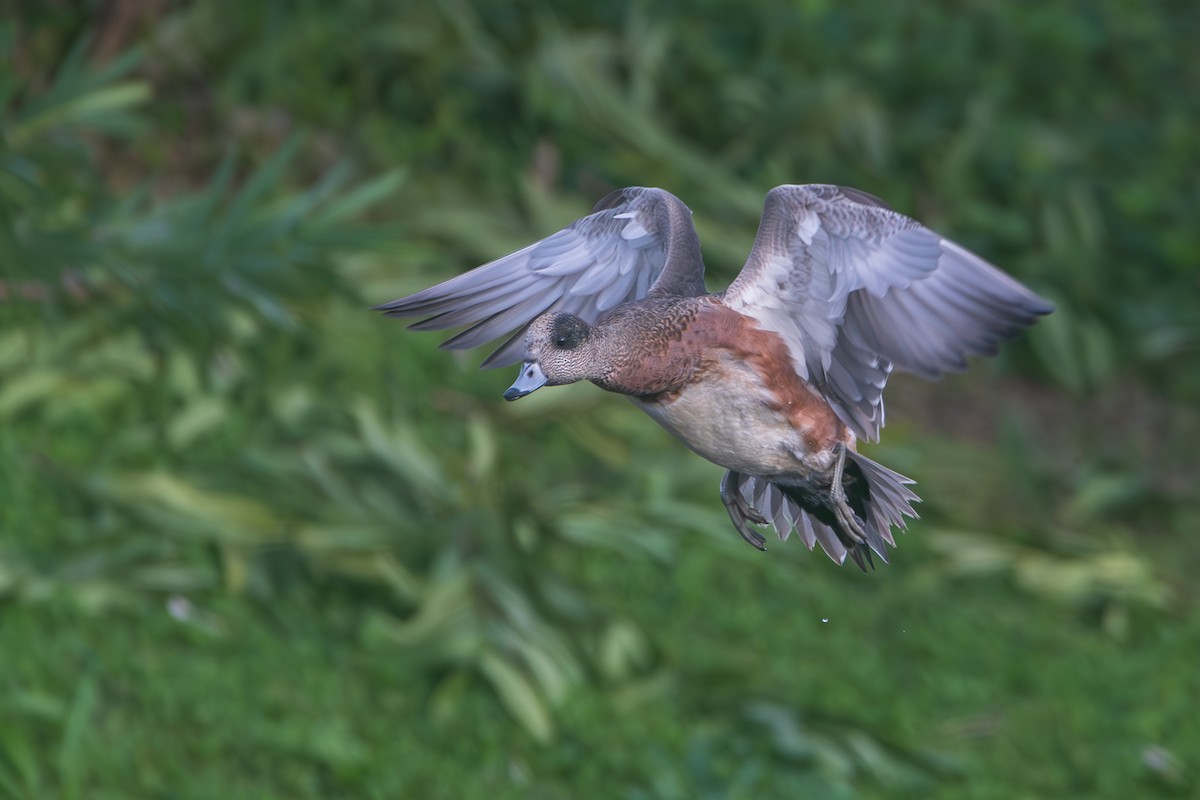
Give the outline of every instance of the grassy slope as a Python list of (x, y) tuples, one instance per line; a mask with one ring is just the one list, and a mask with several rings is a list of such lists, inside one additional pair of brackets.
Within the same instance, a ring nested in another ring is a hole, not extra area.
[[(1189, 775), (1152, 770), (1143, 762), (1156, 744), (1182, 759), (1200, 749), (1200, 727), (1186, 698), (1200, 694), (1194, 657), (1200, 618), (1183, 612), (1164, 615), (1133, 606), (1126, 634), (1107, 634), (1090, 610), (1016, 590), (1010, 578), (948, 579), (929, 541), (936, 524), (920, 524), (903, 539), (892, 564), (864, 577), (794, 547), (776, 545), (766, 556), (703, 536), (664, 568), (639, 557), (597, 553), (567, 565), (601, 609), (650, 633), (656, 647), (641, 668), (624, 679), (592, 681), (572, 693), (558, 710), (559, 732), (551, 745), (540, 745), (517, 727), (501, 706), (464, 674), (427, 671), (372, 633), (373, 598), (337, 581), (260, 600), (234, 596), (204, 598), (193, 623), (170, 617), (163, 597), (149, 596), (99, 612), (70, 597), (7, 605), (0, 617), (3, 695), (2, 788), (14, 796), (161, 797), (502, 797), (541, 796), (696, 797), (789, 797), (804, 789), (833, 796), (885, 797), (1168, 796), (1184, 791)], [(5, 529), (54, 530), (54, 512), (33, 481), (10, 477)], [(783, 727), (762, 724), (764, 709), (774, 709)]]
[[(611, 690), (590, 687), (571, 697), (562, 710), (560, 739), (547, 748), (528, 740), (487, 694), (475, 693), (449, 719), (431, 720), (427, 691), (387, 650), (366, 648), (348, 620), (360, 611), (351, 603), (279, 604), (268, 610), (241, 603), (215, 604), (224, 635), (200, 633), (170, 619), (159, 605), (97, 617), (52, 604), (6, 612), (0, 622), (5, 655), (4, 775), (15, 796), (47, 796), (54, 786), (84, 786), (83, 797), (258, 797), (399, 796), (524, 796), (530, 784), (550, 796), (631, 796), (639, 786), (654, 796), (696, 796), (741, 784), (730, 796), (789, 797), (795, 787), (812, 781), (805, 758), (773, 758), (770, 736), (743, 716), (752, 698), (804, 708), (813, 726), (878, 731), (909, 749), (931, 750), (952, 761), (912, 795), (991, 798), (1022, 796), (1157, 796), (1155, 776), (1142, 762), (1146, 749), (1160, 743), (1179, 755), (1197, 751), (1200, 733), (1186, 698), (1200, 691), (1193, 659), (1197, 620), (1153, 626), (1121, 644), (1030, 598), (991, 584), (938, 587), (899, 566), (869, 587), (815, 573), (830, 567), (766, 560), (731, 572), (726, 558), (699, 548), (684, 557), (669, 577), (622, 562), (595, 567), (662, 643), (663, 675)], [(894, 781), (877, 790), (860, 780), (861, 796), (898, 796)]]

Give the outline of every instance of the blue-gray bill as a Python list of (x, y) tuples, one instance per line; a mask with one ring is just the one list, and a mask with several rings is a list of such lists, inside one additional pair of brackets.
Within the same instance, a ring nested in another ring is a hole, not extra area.
[(502, 395), (506, 401), (513, 401), (529, 394), (547, 384), (547, 378), (540, 367), (536, 362), (526, 361), (523, 365), (520, 374), (514, 384)]

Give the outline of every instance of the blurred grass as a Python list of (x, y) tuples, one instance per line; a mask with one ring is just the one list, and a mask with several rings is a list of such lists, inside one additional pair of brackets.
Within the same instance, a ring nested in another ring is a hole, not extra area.
[[(229, 7), (216, 3), (25, 6), (0, 25), (0, 101), (0, 797), (130, 797), (1185, 797), (1196, 791), (1200, 729), (1185, 698), (1200, 696), (1196, 669), (1197, 463), (1197, 191), (1196, 13), (1182, 4), (958, 4), (704, 3), (693, 12), (616, 4), (294, 2)], [(1056, 299), (1058, 312), (974, 373), (933, 386), (897, 379), (881, 459), (921, 481), (922, 515), (887, 568), (863, 577), (785, 544), (758, 555), (733, 536), (714, 493), (719, 470), (694, 458), (623, 402), (587, 386), (556, 389), (511, 407), (497, 401), (508, 381), (365, 309), (516, 248), (572, 220), (615, 185), (665, 185), (693, 206), (716, 289), (740, 267), (767, 187), (820, 180), (858, 185), (962, 240)]]

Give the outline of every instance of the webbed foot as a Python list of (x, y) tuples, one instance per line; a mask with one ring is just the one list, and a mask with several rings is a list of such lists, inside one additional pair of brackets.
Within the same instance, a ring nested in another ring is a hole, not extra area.
[(843, 482), (844, 468), (846, 456), (845, 445), (840, 443), (835, 446), (836, 458), (829, 499), (835, 516), (840, 528), (854, 544), (865, 544), (867, 540), (866, 533), (862, 523), (848, 503)]
[(765, 537), (750, 527), (750, 523), (765, 525), (770, 523), (760, 512), (749, 504), (737, 487), (740, 474), (733, 471), (727, 471), (722, 479), (720, 486), (720, 496), (734, 526), (744, 540), (759, 550), (765, 551)]

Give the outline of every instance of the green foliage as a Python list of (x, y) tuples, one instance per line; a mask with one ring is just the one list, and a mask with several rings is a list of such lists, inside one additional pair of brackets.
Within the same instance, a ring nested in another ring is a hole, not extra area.
[[(1196, 182), (1195, 13), (1169, 5), (1065, 4), (1037, 9), (1000, 4), (705, 3), (692, 10), (615, 4), (290, 2), (227, 6), (215, 2), (87, 15), (66, 7), (23, 8), (1, 30), (0, 221), (0, 719), (0, 796), (858, 797), (1183, 796), (1194, 787), (1200, 735), (1179, 697), (1196, 696), (1194, 592), (1182, 577), (1195, 565), (1196, 383)], [(972, 245), (1055, 298), (1059, 311), (975, 378), (921, 390), (897, 380), (884, 461), (920, 479), (927, 505), (890, 566), (860, 577), (786, 544), (764, 557), (739, 543), (714, 496), (718, 470), (689, 455), (625, 404), (584, 385), (539, 394), (515, 406), (497, 402), (505, 381), (368, 312), (366, 308), (511, 250), (573, 219), (614, 185), (663, 184), (693, 205), (717, 288), (739, 268), (767, 187), (816, 180), (860, 185)]]

